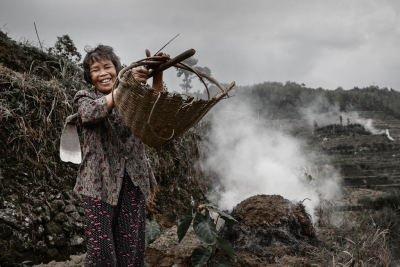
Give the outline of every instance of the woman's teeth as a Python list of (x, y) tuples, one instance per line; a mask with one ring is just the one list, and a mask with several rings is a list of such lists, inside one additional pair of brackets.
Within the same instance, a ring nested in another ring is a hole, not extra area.
[(111, 81), (111, 79), (107, 79), (100, 81), (103, 83), (107, 83)]

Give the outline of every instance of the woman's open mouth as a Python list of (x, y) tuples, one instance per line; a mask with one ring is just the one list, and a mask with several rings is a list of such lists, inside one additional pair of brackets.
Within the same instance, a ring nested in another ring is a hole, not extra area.
[(100, 83), (105, 84), (106, 84), (112, 81), (111, 80), (110, 78), (107, 79), (101, 80)]

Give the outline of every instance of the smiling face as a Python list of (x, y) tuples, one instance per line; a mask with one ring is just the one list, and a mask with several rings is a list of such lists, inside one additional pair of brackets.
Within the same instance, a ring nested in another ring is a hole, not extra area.
[(105, 59), (99, 59), (98, 61), (94, 61), (90, 66), (90, 76), (93, 84), (96, 88), (98, 90), (103, 93), (110, 93), (114, 84), (116, 80), (117, 75), (115, 67), (111, 60)]

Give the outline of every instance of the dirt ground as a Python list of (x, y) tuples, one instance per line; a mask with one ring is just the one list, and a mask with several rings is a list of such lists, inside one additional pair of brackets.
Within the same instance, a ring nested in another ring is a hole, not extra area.
[(83, 266), (86, 254), (81, 254), (83, 255), (74, 255), (70, 256), (70, 260), (61, 262), (52, 261), (47, 264), (44, 264), (34, 265), (34, 267), (65, 267), (63, 266), (70, 267), (79, 267)]

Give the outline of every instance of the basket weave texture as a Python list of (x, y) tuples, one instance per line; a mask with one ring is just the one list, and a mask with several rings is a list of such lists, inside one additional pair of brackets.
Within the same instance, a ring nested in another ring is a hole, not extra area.
[(139, 82), (135, 80), (131, 71), (126, 71), (119, 80), (118, 89), (118, 93), (113, 95), (116, 109), (122, 119), (136, 137), (149, 146), (157, 148), (167, 143), (174, 138), (180, 136), (193, 126), (219, 101), (227, 94), (229, 90), (220, 93), (216, 96), (208, 100), (198, 99), (191, 97), (183, 97), (179, 94), (170, 94), (165, 91), (157, 93), (154, 89), (143, 85)]

